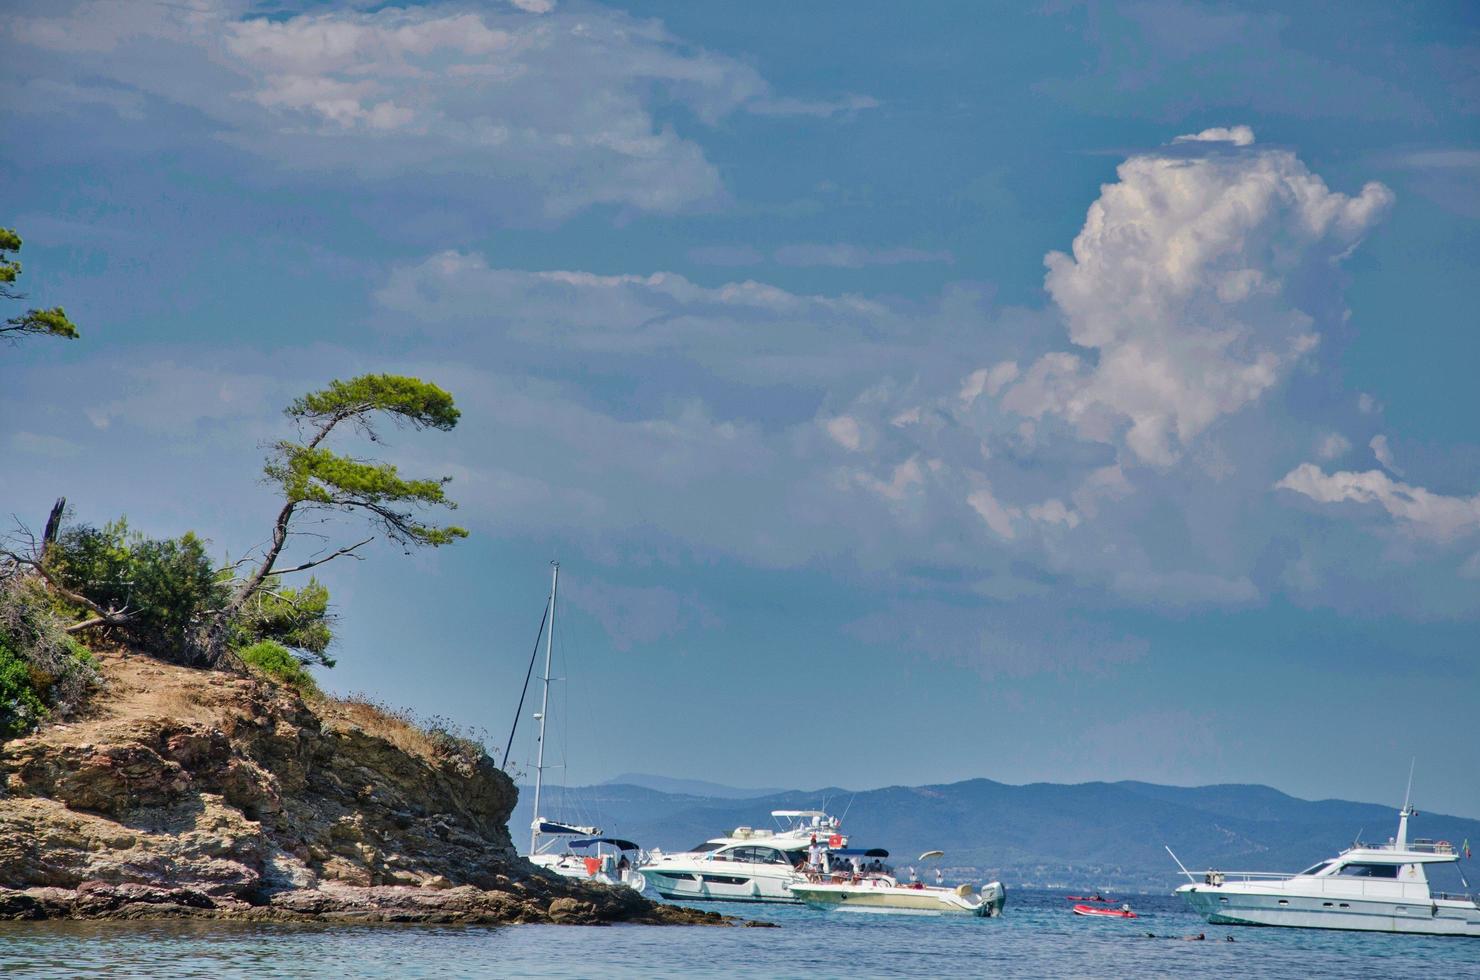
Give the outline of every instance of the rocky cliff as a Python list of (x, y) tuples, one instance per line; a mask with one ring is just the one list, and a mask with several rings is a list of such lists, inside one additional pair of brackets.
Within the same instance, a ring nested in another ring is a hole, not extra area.
[(0, 918), (202, 916), (241, 918), (465, 922), (718, 922), (720, 917), (648, 902), (631, 892), (557, 878), (517, 857), (505, 825), (517, 797), (514, 785), (486, 756), (457, 740), (433, 735), (364, 703), (304, 699), (263, 679), (179, 667), (137, 655), (101, 655), (103, 686), (81, 715), (0, 745)]

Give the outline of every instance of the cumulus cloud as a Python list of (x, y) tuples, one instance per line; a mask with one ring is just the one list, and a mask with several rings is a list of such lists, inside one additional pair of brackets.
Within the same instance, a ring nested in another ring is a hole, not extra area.
[(1240, 149), (1189, 156), (1148, 154), (1126, 160), (1092, 206), (1070, 253), (1048, 253), (1046, 287), (1064, 318), (1072, 343), (1093, 353), (1051, 352), (1028, 367), (1000, 399), (1004, 408), (1030, 418), (1058, 417), (1089, 441), (1123, 443), (1136, 460), (1163, 467), (1174, 463), (1191, 441), (1219, 419), (1254, 402), (1289, 373), (1290, 366), (1319, 342), (1319, 326), (1297, 297), (1308, 279), (1329, 276), (1330, 265), (1348, 252), (1384, 213), (1394, 197), (1382, 184), (1368, 183), (1356, 197), (1333, 191), (1289, 151), (1252, 149), (1236, 128), (1198, 133), (1197, 142), (1226, 138)]
[(1469, 497), (1446, 496), (1393, 479), (1381, 470), (1360, 472), (1339, 471), (1328, 474), (1312, 463), (1303, 463), (1288, 473), (1275, 485), (1277, 489), (1291, 490), (1321, 504), (1357, 503), (1377, 505), (1414, 536), (1437, 542), (1446, 542), (1470, 535), (1480, 529), (1480, 494)]
[(601, 203), (664, 212), (702, 206), (724, 195), (720, 177), (697, 143), (677, 131), (664, 109), (679, 106), (708, 127), (734, 112), (817, 116), (860, 111), (873, 103), (863, 96), (811, 101), (779, 97), (753, 67), (736, 59), (687, 44), (656, 22), (595, 6), (567, 13), (547, 0), (521, 0), (507, 8), (475, 10), (448, 4), (303, 12), (281, 17), (245, 16), (226, 0), (136, 6), (86, 0), (59, 10), (50, 5), (11, 13), (9, 37), (37, 53), (29, 67), (57, 101), (110, 103), (137, 117), (140, 107), (126, 100), (134, 91), (197, 110), (211, 120), (220, 137), (293, 168), (347, 169), (371, 177), (440, 173), (478, 180), (512, 206), (534, 192), (545, 214), (559, 216)]

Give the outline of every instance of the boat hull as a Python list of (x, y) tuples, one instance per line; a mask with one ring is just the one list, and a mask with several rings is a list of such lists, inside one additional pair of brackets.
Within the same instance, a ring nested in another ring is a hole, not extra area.
[(1205, 916), (1211, 924), (1285, 927), (1467, 937), (1480, 937), (1480, 909), (1471, 903), (1429, 899), (1416, 900), (1363, 898), (1358, 896), (1303, 895), (1287, 890), (1259, 891), (1185, 885), (1178, 890), (1191, 909)]
[(879, 914), (987, 917), (999, 915), (1005, 902), (1005, 890), (998, 882), (985, 886), (982, 891), (963, 894), (953, 889), (888, 886), (873, 886), (866, 881), (855, 884), (830, 884), (800, 883), (793, 886), (792, 893), (810, 907), (821, 910)]
[(682, 866), (659, 867), (647, 866), (643, 870), (648, 885), (663, 898), (686, 901), (721, 901), (763, 903), (797, 904), (798, 900), (789, 892), (793, 881), (802, 880), (801, 876), (789, 873), (783, 875), (767, 874), (764, 868), (753, 870), (742, 866), (719, 868), (711, 867), (693, 868)]

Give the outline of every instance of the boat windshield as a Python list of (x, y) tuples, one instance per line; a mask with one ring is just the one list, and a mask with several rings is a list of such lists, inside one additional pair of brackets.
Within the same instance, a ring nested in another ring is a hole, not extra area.
[(703, 853), (713, 851), (724, 845), (720, 842), (710, 841), (706, 841), (692, 848), (689, 853)]
[(1327, 861), (1323, 861), (1312, 867), (1300, 872), (1300, 876), (1313, 876), (1318, 875), (1331, 866), (1331, 862)]
[(1398, 866), (1390, 864), (1347, 864), (1338, 871), (1339, 876), (1358, 877), (1383, 878), (1397, 879), (1398, 875)]

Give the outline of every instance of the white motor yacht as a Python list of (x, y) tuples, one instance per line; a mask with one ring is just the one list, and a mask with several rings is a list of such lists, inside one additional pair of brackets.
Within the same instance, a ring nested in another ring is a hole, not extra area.
[(776, 810), (771, 815), (781, 825), (775, 829), (741, 827), (684, 852), (667, 854), (655, 849), (641, 869), (648, 885), (665, 898), (698, 901), (799, 902), (791, 893), (792, 884), (807, 879), (796, 869), (806, 861), (808, 850), (814, 840), (826, 848), (846, 848), (847, 837), (841, 833), (839, 820), (819, 810)]
[[(989, 917), (1001, 915), (1006, 897), (1005, 887), (995, 880), (979, 888), (966, 882), (952, 887), (926, 885), (916, 880), (901, 883), (893, 874), (856, 871), (806, 874), (806, 880), (792, 884), (791, 893), (805, 904), (820, 910), (892, 914), (930, 915), (956, 915)], [(944, 852), (931, 851), (919, 856), (922, 863), (938, 860)]]
[(1400, 812), (1397, 836), (1384, 844), (1355, 844), (1334, 857), (1295, 875), (1208, 871), (1200, 882), (1184, 868), (1192, 882), (1176, 889), (1191, 907), (1215, 924), (1277, 926), (1480, 937), (1480, 910), (1473, 895), (1432, 892), (1424, 870), (1427, 866), (1457, 862), (1460, 856), (1450, 842), (1407, 838), (1408, 820), (1415, 812), (1406, 802)]

